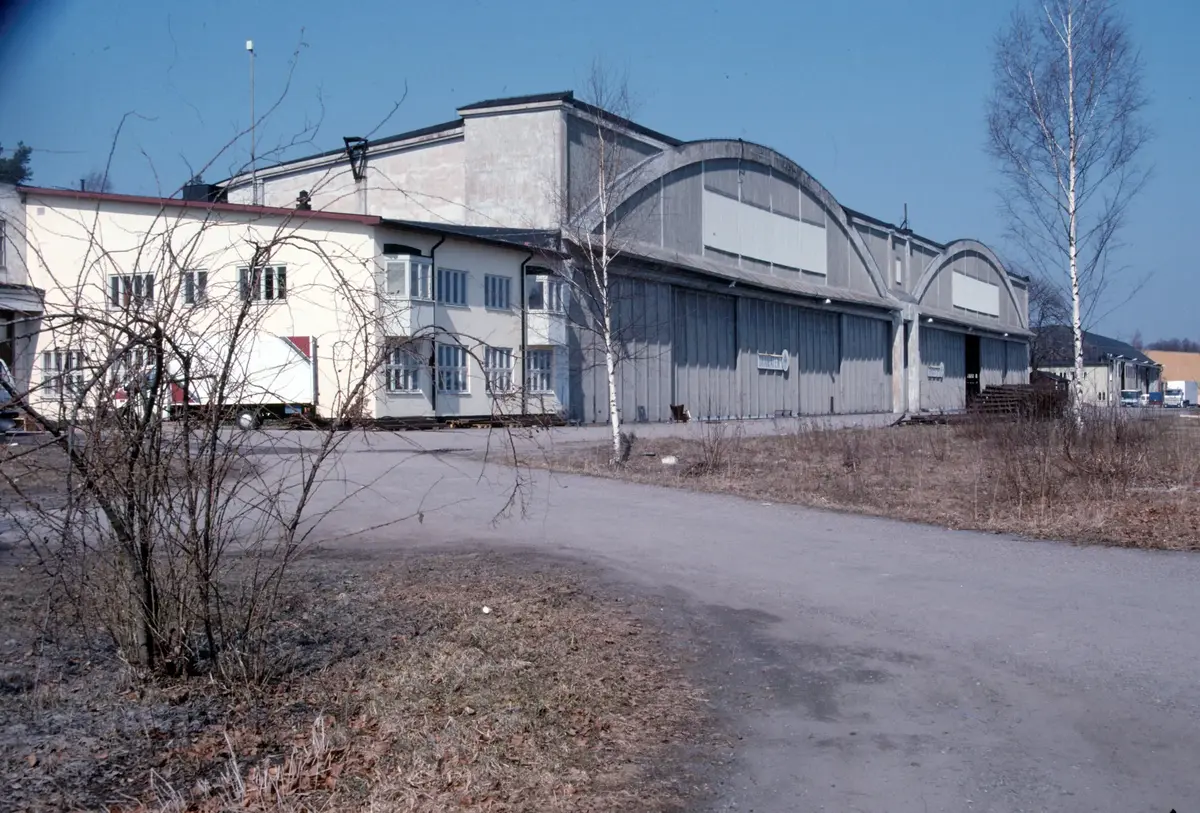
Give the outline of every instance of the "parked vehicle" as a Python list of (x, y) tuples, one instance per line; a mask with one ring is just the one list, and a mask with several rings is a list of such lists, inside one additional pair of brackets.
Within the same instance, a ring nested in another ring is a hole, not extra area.
[[(315, 337), (254, 334), (239, 341), (239, 352), (234, 355), (223, 390), (217, 393), (228, 348), (218, 343), (195, 342), (186, 364), (180, 359), (172, 359), (167, 365), (170, 388), (169, 416), (178, 419), (187, 411), (205, 412), (218, 407), (241, 428), (248, 430), (260, 426), (264, 421), (296, 415), (315, 415), (318, 393)], [(141, 388), (138, 383), (152, 384), (153, 374), (144, 370), (134, 374), (114, 394), (114, 399), (120, 406), (136, 399)]]
[(1162, 407), (1164, 403), (1164, 396), (1162, 392), (1152, 392), (1147, 395), (1147, 406), (1156, 407)]
[(1198, 403), (1197, 392), (1197, 381), (1177, 380), (1179, 381), (1167, 381), (1163, 401), (1165, 407), (1180, 408), (1190, 407)]
[(1122, 390), (1120, 393), (1120, 405), (1123, 407), (1138, 407), (1142, 405), (1140, 399), (1141, 393), (1136, 390)]

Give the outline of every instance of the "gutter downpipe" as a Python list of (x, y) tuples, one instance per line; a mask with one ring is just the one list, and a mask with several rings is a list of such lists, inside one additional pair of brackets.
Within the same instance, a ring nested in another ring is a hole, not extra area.
[(527, 372), (526, 368), (528, 349), (528, 343), (527, 320), (528, 312), (526, 282), (526, 266), (534, 258), (535, 253), (531, 252), (520, 265), (521, 326), (520, 346), (521, 350), (521, 372), (522, 380), (520, 381), (522, 417), (528, 416)]
[(430, 249), (431, 271), (431, 291), (433, 295), (431, 309), (433, 316), (435, 338), (431, 354), (431, 403), (434, 413), (434, 418), (438, 418), (437, 405), (437, 394), (438, 388), (436, 363), (437, 359), (436, 338), (437, 327), (436, 316), (437, 297), (436, 284), (436, 251), (447, 239), (444, 234)]

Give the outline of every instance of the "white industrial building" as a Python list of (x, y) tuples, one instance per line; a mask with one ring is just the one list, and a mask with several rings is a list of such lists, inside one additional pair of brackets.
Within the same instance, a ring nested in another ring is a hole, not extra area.
[[(693, 416), (712, 418), (962, 409), (970, 393), (993, 384), (1026, 382), (1029, 373), (1026, 281), (1008, 273), (990, 248), (971, 238), (940, 242), (847, 208), (796, 163), (769, 148), (740, 140), (681, 141), (583, 103), (568, 92), (487, 101), (462, 107), (452, 121), (372, 142), (347, 139), (344, 148), (271, 166), (231, 179), (213, 191), (235, 201), (287, 207), (302, 198), (316, 209), (353, 212), (487, 229), (559, 229), (565, 221), (595, 216), (597, 133), (626, 153), (633, 179), (615, 217), (634, 238), (624, 251), (621, 310), (627, 351), (620, 373), (619, 400), (625, 420), (668, 420), (671, 404), (686, 405)], [(587, 336), (571, 332), (571, 412), (585, 422), (605, 420), (606, 388)]]
[[(963, 409), (972, 393), (991, 385), (1028, 381), (1027, 293), (1024, 279), (1008, 273), (990, 248), (971, 238), (941, 242), (844, 207), (832, 193), (790, 159), (764, 146), (730, 138), (685, 142), (581, 102), (568, 92), (479, 102), (462, 108), (452, 121), (379, 140), (347, 139), (339, 149), (266, 167), (212, 186), (191, 184), (182, 201), (143, 203), (143, 207), (219, 212), (221, 221), (269, 218), (358, 230), (359, 260), (375, 266), (381, 280), (405, 278), (410, 323), (396, 321), (377, 338), (383, 342), (414, 335), (423, 327), (491, 335), (483, 325), (503, 311), (515, 333), (482, 342), (511, 350), (518, 390), (554, 396), (549, 406), (585, 423), (607, 420), (607, 385), (600, 353), (561, 284), (564, 223), (598, 228), (606, 219), (596, 199), (598, 143), (620, 152), (628, 171), (608, 223), (624, 235), (613, 287), (619, 344), (618, 401), (624, 421), (666, 421), (681, 407), (694, 417), (714, 419)], [(443, 391), (455, 378), (440, 371), (461, 361), (432, 349), (418, 391), (387, 396), (377, 414), (411, 411), (434, 415), (492, 412), (477, 388), (466, 398)], [(24, 210), (47, 208), (38, 191), (29, 190)], [(101, 208), (136, 219), (113, 195)], [(311, 323), (306, 310), (283, 331)], [(81, 211), (100, 205), (75, 193)], [(54, 208), (67, 207), (68, 193), (56, 193)], [(507, 275), (503, 296), (492, 279)], [(321, 315), (333, 331), (336, 312)], [(506, 295), (511, 309), (492, 307)]]

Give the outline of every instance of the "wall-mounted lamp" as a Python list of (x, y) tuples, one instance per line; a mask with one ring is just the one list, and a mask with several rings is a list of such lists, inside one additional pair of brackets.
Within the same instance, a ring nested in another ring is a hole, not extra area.
[(1005, 332), (1002, 336), (1006, 338), (1009, 337), (1009, 333)]
[(829, 297), (824, 299), (824, 304), (828, 305), (832, 303), (832, 301)]
[(928, 317), (926, 321), (928, 322), (926, 323), (933, 323), (933, 321), (934, 321), (932, 317)]

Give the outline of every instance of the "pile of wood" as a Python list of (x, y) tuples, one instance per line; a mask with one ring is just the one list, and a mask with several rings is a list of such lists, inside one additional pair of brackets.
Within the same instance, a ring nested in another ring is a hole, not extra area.
[(1069, 398), (1065, 388), (1039, 384), (993, 385), (986, 388), (968, 405), (968, 412), (977, 415), (1015, 415), (1042, 418), (1059, 417), (1065, 412)]

